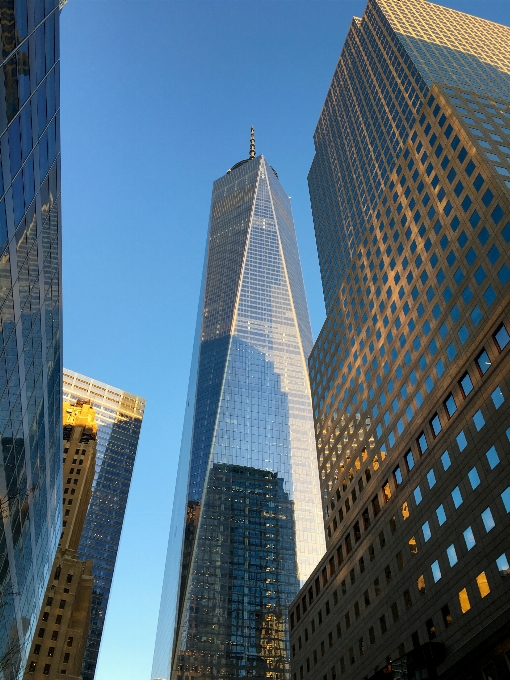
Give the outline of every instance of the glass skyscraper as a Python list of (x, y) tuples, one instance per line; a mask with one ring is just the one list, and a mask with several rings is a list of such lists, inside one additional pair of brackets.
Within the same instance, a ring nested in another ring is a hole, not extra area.
[(23, 671), (61, 530), (62, 515), (61, 310), (60, 152), (59, 133), (59, 7), (55, 0), (5, 0), (0, 7), (2, 74), (0, 78), (0, 377), (0, 434), (1, 438), (0, 489), (2, 520), (0, 535), (0, 677), (14, 679)]
[(63, 376), (63, 400), (73, 403), (78, 399), (89, 399), (95, 411), (97, 434), (96, 467), (91, 496), (78, 550), (79, 560), (92, 560), (92, 571), (94, 578), (90, 626), (81, 675), (84, 680), (93, 680), (95, 671), (125, 512), (145, 406), (145, 399), (74, 372), (64, 369)]
[(510, 646), (509, 536), (510, 524), (510, 28), (419, 0), (369, 0), (363, 17), (352, 22), (316, 131), (316, 154), (310, 174), (310, 191), (328, 315), (309, 358), (327, 551), (290, 608), (292, 680), (377, 680), (430, 678), (483, 680), (509, 678)]
[(154, 659), (153, 677), (172, 679), (227, 677), (277, 678), (283, 680), (289, 678), (288, 606), (324, 551), (310, 394), (306, 362), (313, 343), (289, 198), (281, 186), (276, 173), (263, 156), (255, 157), (253, 141), (249, 160), (240, 162), (214, 183), (206, 257), (172, 519)]

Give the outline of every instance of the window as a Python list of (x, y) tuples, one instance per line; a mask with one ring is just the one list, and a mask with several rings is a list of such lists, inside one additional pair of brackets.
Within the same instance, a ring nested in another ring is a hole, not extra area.
[(505, 348), (510, 341), (510, 337), (506, 328), (504, 324), (501, 324), (496, 332), (493, 337), (496, 345), (500, 352)]
[(47, 611), (43, 613), (42, 620), (43, 622), (47, 622), (49, 618), (49, 611), (48, 613)]
[(441, 571), (440, 569), (439, 562), (436, 560), (431, 566), (432, 573), (434, 581), (435, 582), (439, 581), (441, 577)]
[(431, 640), (435, 639), (436, 635), (435, 627), (432, 619), (428, 619), (426, 622), (426, 627), (429, 639), (430, 640)]
[(420, 486), (417, 486), (414, 491), (414, 496), (416, 505), (420, 505), (419, 504), (422, 500), (422, 495), (421, 491)]
[(483, 598), (490, 593), (490, 589), (487, 578), (485, 572), (481, 572), (476, 578), (477, 583), (481, 597)]
[(441, 608), (441, 612), (443, 619), (443, 621), (445, 628), (449, 627), (452, 623), (453, 621), (449, 606), (446, 604)]
[(427, 520), (422, 526), (422, 530), (424, 541), (427, 542), (431, 537), (431, 532), (429, 523)]
[(482, 413), (480, 409), (474, 414), (473, 419), (474, 423), (477, 430), (478, 431), (480, 431), (483, 427), (485, 425), (485, 421)]
[(418, 577), (417, 582), (417, 587), (419, 592), (423, 594), (425, 594), (426, 590), (426, 587), (424, 575), (422, 575)]
[(477, 357), (476, 361), (480, 374), (483, 375), (486, 373), (491, 366), (491, 362), (487, 353), (484, 349)]
[(466, 372), (459, 382), (460, 388), (465, 399), (473, 389), (473, 384), (470, 377), (469, 373)]
[(378, 496), (375, 496), (372, 500), (372, 510), (375, 518), (379, 513), (380, 511), (380, 505)]
[(430, 426), (434, 437), (437, 437), (441, 430), (442, 429), (440, 420), (438, 414), (436, 413), (433, 417), (430, 422)]
[(423, 455), (427, 449), (428, 447), (427, 441), (424, 433), (422, 432), (418, 438), (417, 441), (418, 448), (421, 455)]
[(499, 457), (496, 450), (495, 446), (492, 446), (486, 454), (487, 459), (491, 470), (495, 468), (500, 461)]
[(387, 479), (382, 488), (384, 502), (387, 503), (391, 497), (391, 490), (390, 485), (388, 480)]
[(458, 486), (453, 489), (452, 494), (451, 492), (453, 502), (456, 509), (462, 504), (463, 500), (461, 492), (459, 487)]
[(63, 663), (67, 663), (69, 662), (70, 654), (68, 652), (64, 654), (64, 656)]
[(510, 567), (505, 553), (504, 553), (499, 557), (497, 558), (496, 563), (497, 566), (499, 571), (504, 573), (506, 574), (510, 573)]
[(47, 656), (49, 657), (53, 657), (54, 655), (55, 648), (53, 647), (49, 647)]
[(441, 462), (445, 471), (448, 470), (451, 465), (451, 462), (449, 454), (447, 450), (442, 454), (441, 458)]
[(470, 482), (471, 486), (473, 490), (479, 486), (481, 482), (476, 467), (473, 467), (468, 473), (468, 478)]
[(466, 545), (466, 547), (468, 551), (473, 548), (476, 544), (475, 538), (472, 529), (472, 527), (468, 527), (463, 533), (464, 538)]
[(43, 671), (44, 676), (45, 675), (49, 675), (51, 667), (51, 664), (45, 664)]
[(454, 398), (452, 394), (450, 394), (447, 398), (444, 403), (445, 408), (448, 418), (451, 418), (456, 411), (457, 409), (456, 403)]
[(397, 487), (403, 482), (402, 472), (401, 471), (400, 466), (397, 466), (393, 472), (395, 483)]
[(495, 522), (491, 511), (488, 507), (481, 515), (482, 520), (487, 533), (491, 531), (494, 527), (495, 526)]
[(405, 456), (405, 460), (408, 471), (412, 470), (415, 464), (413, 455), (411, 449)]
[(435, 474), (433, 469), (429, 470), (429, 471), (426, 476), (429, 487), (432, 489), (436, 482)]
[(40, 628), (38, 632), (38, 638), (43, 638), (45, 633), (45, 628)]
[(462, 613), (466, 613), (471, 607), (469, 600), (468, 594), (466, 588), (465, 588), (460, 591), (458, 595), (459, 599), (459, 602)]
[(506, 513), (510, 512), (510, 487), (507, 487), (503, 492), (501, 495), (501, 498), (503, 502), (505, 509), (508, 512)]
[(447, 549), (446, 551), (450, 566), (452, 567), (456, 564), (458, 560), (454, 544), (451, 544)]
[(446, 521), (446, 514), (444, 508), (445, 507), (441, 504), (436, 510), (436, 514), (438, 521), (439, 525), (442, 526)]
[(35, 671), (36, 670), (37, 662), (33, 661), (31, 661), (29, 667), (29, 672), (31, 673)]
[(380, 623), (381, 633), (384, 634), (387, 630), (387, 626), (385, 617), (384, 615), (380, 617)]
[(38, 655), (40, 654), (41, 646), (40, 644), (36, 644), (34, 647), (34, 651), (32, 652), (36, 655)]
[(491, 395), (492, 400), (496, 409), (498, 409), (502, 405), (504, 401), (504, 397), (502, 393), (501, 388), (498, 386), (493, 392)]
[(467, 440), (465, 435), (463, 431), (462, 431), (457, 435), (456, 440), (458, 445), (461, 452), (466, 448), (467, 444)]

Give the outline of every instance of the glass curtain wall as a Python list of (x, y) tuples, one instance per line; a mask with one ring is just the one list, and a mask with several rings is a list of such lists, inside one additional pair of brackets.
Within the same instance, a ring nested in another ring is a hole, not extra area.
[(0, 6), (1, 64), (0, 87), (0, 488), (2, 519), (0, 531), (0, 679), (21, 677), (32, 640), (41, 602), (61, 531), (62, 420), (61, 407), (61, 275), (59, 93), (59, 7), (53, 0), (3, 0)]
[(289, 678), (288, 606), (324, 551), (311, 405), (306, 360), (313, 344), (289, 199), (273, 170), (261, 156), (242, 162), (214, 183), (206, 263), (195, 347), (152, 676), (163, 678), (210, 678), (224, 673), (229, 677)]

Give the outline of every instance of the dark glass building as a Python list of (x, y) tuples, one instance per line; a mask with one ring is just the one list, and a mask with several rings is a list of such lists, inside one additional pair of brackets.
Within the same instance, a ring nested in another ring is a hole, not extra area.
[(0, 433), (1, 440), (0, 492), (3, 523), (0, 533), (0, 677), (16, 679), (23, 671), (61, 530), (62, 464), (61, 359), (61, 273), (59, 95), (59, 7), (53, 0), (5, 0), (0, 7), (2, 70), (0, 81)]
[(96, 469), (92, 486), (92, 493), (78, 549), (79, 560), (92, 560), (92, 572), (94, 579), (90, 623), (81, 676), (85, 680), (93, 680), (95, 672), (118, 549), (145, 406), (145, 399), (74, 372), (64, 369), (63, 376), (63, 401), (89, 400), (94, 408), (97, 427)]
[(328, 316), (309, 359), (327, 552), (290, 608), (293, 680), (352, 678), (470, 678), (476, 680), (510, 677), (510, 592), (508, 588), (510, 515), (510, 29), (421, 0), (369, 0), (363, 19), (353, 20), (316, 133), (317, 154), (309, 178)]
[(324, 551), (324, 541), (321, 533), (319, 488), (315, 462), (311, 401), (306, 365), (312, 339), (289, 198), (281, 187), (276, 173), (262, 156), (256, 157), (253, 146), (248, 160), (240, 162), (214, 183), (205, 265), (160, 612), (153, 668), (153, 678), (276, 678), (283, 680), (289, 678), (288, 606)]

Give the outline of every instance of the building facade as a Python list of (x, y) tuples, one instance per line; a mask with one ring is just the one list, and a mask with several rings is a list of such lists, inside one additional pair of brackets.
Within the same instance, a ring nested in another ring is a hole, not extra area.
[[(309, 360), (327, 552), (290, 608), (292, 679), (460, 677), (475, 680), (509, 678), (510, 628), (509, 567), (510, 333), (510, 29), (420, 0), (369, 0), (364, 17), (353, 21), (316, 133), (317, 152), (310, 175), (311, 195), (328, 315)], [(355, 199), (345, 192), (355, 192), (364, 211), (354, 223)], [(350, 166), (353, 179), (346, 189), (342, 176)]]
[(2, 519), (0, 536), (0, 677), (17, 678), (24, 668), (61, 531), (61, 449), (61, 278), (59, 92), (59, 2), (36, 0), (32, 2), (7, 0), (0, 10), (2, 73), (0, 80), (0, 301), (1, 328), (0, 375), (0, 435), (1, 439), (0, 488)]
[(77, 552), (91, 495), (96, 461), (97, 427), (94, 410), (88, 401), (78, 400), (74, 404), (63, 402), (63, 471), (65, 483), (63, 493), (63, 528), (36, 628), (36, 633), (26, 667), (26, 674), (32, 680), (59, 680), (63, 678), (77, 680), (80, 676), (90, 624), (90, 615), (93, 590), (92, 561), (78, 559)]
[(92, 492), (78, 549), (78, 557), (82, 560), (92, 560), (92, 572), (94, 579), (90, 625), (81, 675), (84, 680), (93, 680), (96, 666), (127, 501), (145, 406), (145, 399), (74, 372), (64, 369), (63, 390), (64, 401), (89, 400), (94, 409), (97, 426), (97, 447), (95, 471), (92, 487)]
[(262, 156), (255, 157), (253, 138), (249, 160), (240, 162), (214, 183), (207, 249), (160, 612), (152, 677), (169, 678), (257, 677), (287, 679), (289, 674), (288, 606), (324, 552), (324, 541), (321, 530), (319, 489), (314, 448), (311, 403), (306, 361), (313, 344), (289, 198), (281, 186), (275, 172)]

